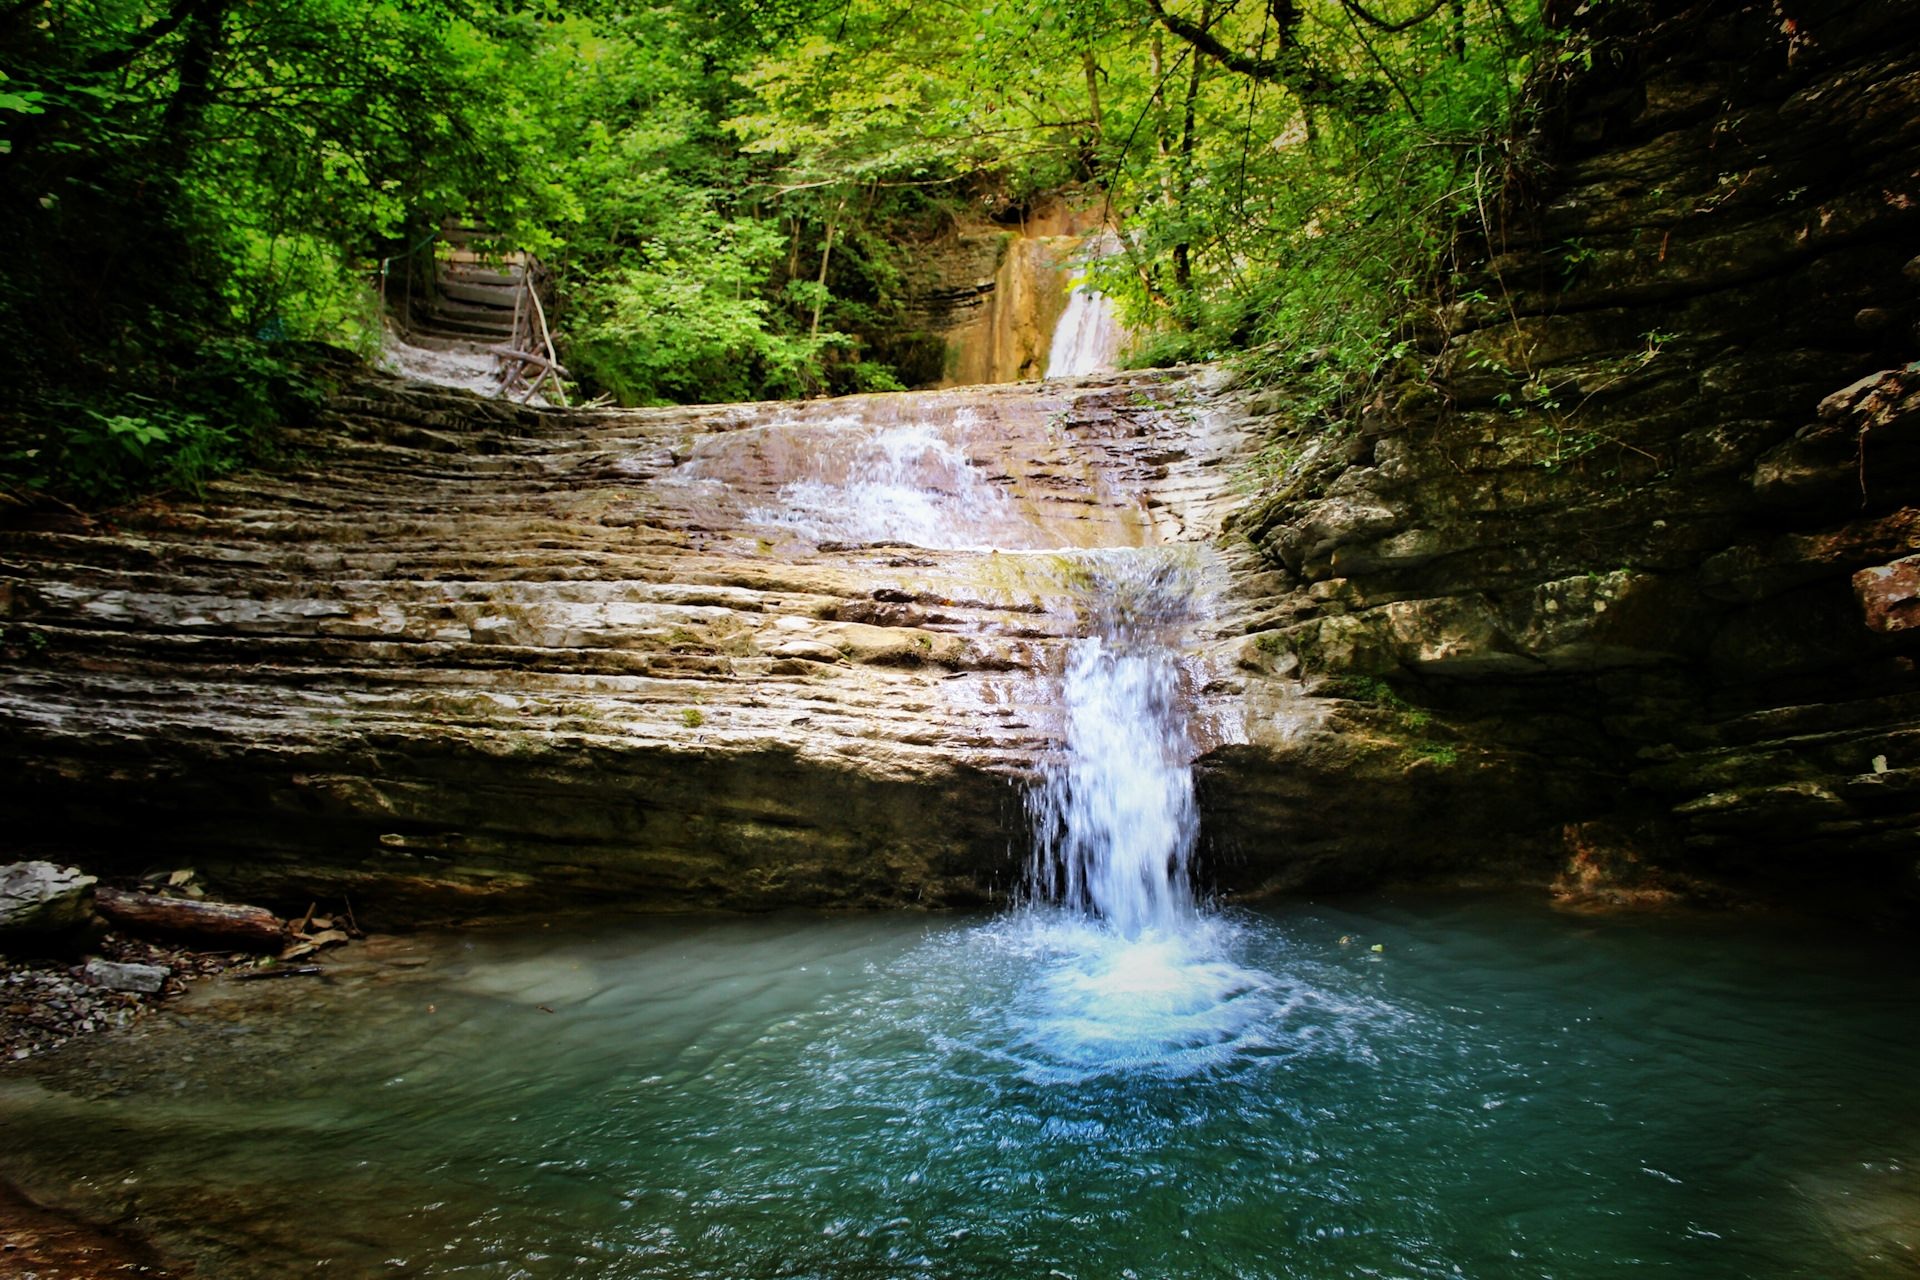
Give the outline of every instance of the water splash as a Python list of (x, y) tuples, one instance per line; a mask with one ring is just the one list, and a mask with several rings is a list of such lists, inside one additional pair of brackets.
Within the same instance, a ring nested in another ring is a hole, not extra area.
[(986, 942), (1018, 958), (1017, 980), (1001, 1016), (1007, 1059), (1023, 1077), (1044, 1084), (1080, 1083), (1113, 1074), (1173, 1079), (1235, 1069), (1249, 1058), (1284, 1051), (1276, 1033), (1298, 997), (1270, 974), (1240, 965), (1234, 957), (1248, 943), (1240, 926), (1217, 916), (1189, 913), (1179, 928), (1152, 928), (1134, 936), (1122, 934), (1090, 915), (1057, 909), (1026, 912), (998, 928), (981, 931)]
[(1023, 1041), (1037, 1059), (1028, 1071), (1069, 1080), (1113, 1070), (1177, 1076), (1220, 1066), (1263, 1043), (1261, 1028), (1275, 1014), (1275, 978), (1235, 962), (1232, 928), (1197, 907), (1189, 879), (1199, 828), (1178, 642), (1204, 607), (1202, 563), (1192, 551), (1156, 550), (1093, 553), (1072, 559), (1068, 576), (1086, 633), (1070, 657), (1062, 688), (1067, 724), (1064, 744), (1028, 800), (1036, 838), (1029, 873), (1030, 905), (1016, 929), (1040, 960), (1018, 998), (1026, 1027)]
[(1170, 640), (1193, 612), (1196, 576), (1192, 556), (1161, 551), (1097, 553), (1072, 561), (1086, 636), (1072, 652), (1062, 688), (1067, 724), (1065, 744), (1029, 801), (1036, 839), (1028, 883), (1036, 897), (1090, 914), (1124, 937), (1177, 930), (1191, 919), (1193, 904), (1187, 876), (1198, 829), (1180, 673)]

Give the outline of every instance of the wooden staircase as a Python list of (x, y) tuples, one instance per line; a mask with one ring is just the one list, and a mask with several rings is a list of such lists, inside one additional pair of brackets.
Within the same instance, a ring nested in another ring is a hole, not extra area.
[(404, 272), (388, 274), (389, 311), (404, 340), (417, 347), (491, 355), (498, 361), (502, 395), (518, 395), (524, 402), (544, 383), (550, 384), (549, 396), (565, 404), (559, 380), (568, 374), (559, 364), (545, 315), (551, 302), (551, 275), (533, 256), (519, 251), (490, 255), (474, 248), (474, 244), (498, 240), (497, 233), (477, 227), (448, 224), (421, 251), (408, 255)]

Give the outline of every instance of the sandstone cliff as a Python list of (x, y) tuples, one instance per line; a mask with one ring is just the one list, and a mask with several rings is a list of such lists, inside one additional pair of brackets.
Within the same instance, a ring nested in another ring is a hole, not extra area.
[(780, 405), (605, 413), (529, 409), (367, 376), (289, 443), (300, 462), (221, 483), (201, 501), (155, 501), (102, 518), (28, 518), (0, 535), (0, 595), (8, 659), (0, 670), (0, 795), (13, 845), (75, 852), (102, 869), (192, 864), (225, 891), (292, 905), (344, 890), (379, 917), (592, 900), (656, 907), (982, 902), (1017, 883), (1023, 826), (1019, 785), (1060, 733), (1048, 673), (1076, 624), (1048, 549), (1179, 542), (1218, 525), (1226, 506), (1223, 460), (1236, 449), (1191, 378), (1142, 375), (1068, 387), (1016, 387)]

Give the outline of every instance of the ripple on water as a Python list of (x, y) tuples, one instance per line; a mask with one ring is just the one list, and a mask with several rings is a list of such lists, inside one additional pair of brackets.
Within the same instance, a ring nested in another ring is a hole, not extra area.
[[(1175, 1078), (1252, 1070), (1264, 1060), (1312, 1051), (1368, 1052), (1360, 1029), (1388, 1013), (1384, 1006), (1365, 1010), (1330, 996), (1297, 975), (1278, 975), (1245, 960), (1251, 940), (1244, 925), (1224, 917), (1204, 917), (1178, 930), (1151, 929), (1129, 937), (1082, 913), (1032, 908), (946, 942), (972, 953), (962, 967), (988, 979), (971, 987), (980, 1003), (970, 1023), (978, 1039), (964, 1047), (1008, 1063), (1025, 1079), (1040, 1084), (1075, 1085), (1115, 1076)], [(1329, 1023), (1346, 1033), (1333, 1041), (1317, 1034)]]
[(886, 916), (654, 922), (590, 936), (480, 935), (408, 943), (433, 962), (399, 973), (345, 959), (328, 985), (248, 984), (32, 1067), (44, 1087), (0, 1087), (0, 1166), (41, 1195), (139, 1224), (216, 1262), (206, 1276), (280, 1276), (323, 1256), (339, 1274), (926, 1277), (1283, 1275), (1315, 1280), (1374, 1275), (1580, 1280), (1620, 1275), (1869, 1277), (1911, 1275), (1920, 1113), (1898, 1067), (1918, 1053), (1912, 961), (1790, 946), (1777, 931), (1598, 925), (1491, 906), (1396, 910), (1378, 905), (1203, 916), (1189, 933), (1123, 939), (1085, 919), (1042, 908), (987, 922)]

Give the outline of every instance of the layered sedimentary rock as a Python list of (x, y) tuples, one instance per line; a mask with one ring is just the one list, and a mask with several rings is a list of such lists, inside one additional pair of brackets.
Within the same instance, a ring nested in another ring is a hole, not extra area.
[[(1483, 857), (1540, 875), (1542, 836), (1559, 823), (1568, 892), (1666, 895), (1730, 882), (1875, 908), (1913, 902), (1920, 831), (1920, 689), (1914, 680), (1915, 556), (1920, 546), (1920, 190), (1920, 51), (1901, 5), (1843, 3), (1785, 20), (1779, 6), (1733, 3), (1592, 6), (1573, 38), (1597, 50), (1595, 69), (1562, 86), (1532, 145), (1545, 157), (1456, 297), (1417, 334), (1429, 358), (1378, 394), (1342, 433), (1289, 424), (1284, 395), (1268, 403), (1283, 465), (1235, 526), (1279, 573), (1259, 636), (1270, 670), (1301, 676), (1410, 764), (1406, 787), (1380, 787), (1353, 814), (1393, 868), (1461, 864), (1479, 831)], [(1334, 780), (1272, 768), (1299, 755), (1280, 742), (1209, 765), (1217, 833), (1296, 831), (1298, 860), (1272, 868), (1276, 884), (1337, 880), (1375, 868), (1350, 856), (1352, 829), (1315, 827)]]
[(1, 797), (15, 844), (80, 850), (95, 868), (193, 864), (224, 891), (292, 906), (330, 892), (354, 892), (376, 915), (595, 899), (655, 907), (983, 901), (1018, 879), (1020, 782), (1060, 734), (1047, 675), (1076, 625), (1053, 549), (1176, 542), (1217, 527), (1229, 500), (1221, 460), (1237, 447), (1188, 378), (1145, 375), (1062, 389), (1008, 388), (769, 406), (603, 413), (536, 410), (366, 377), (288, 444), (300, 463), (223, 482), (200, 501), (151, 502), (104, 518), (30, 518), (0, 536), (0, 591), (10, 658), (0, 676)]
[(1920, 337), (1920, 52), (1891, 4), (1839, 4), (1787, 24), (1770, 5), (1589, 6), (1595, 68), (1550, 87), (1530, 170), (1490, 243), (1462, 256), (1462, 285), (1412, 335), (1421, 353), (1340, 423), (1303, 419), (1284, 390), (1234, 394), (1187, 375), (771, 406), (615, 413), (537, 411), (375, 380), (357, 383), (290, 445), (298, 463), (101, 519), (35, 517), (1, 534), (0, 799), (17, 845), (86, 855), (89, 867), (195, 864), (224, 889), (292, 906), (340, 890), (388, 915), (575, 899), (664, 907), (977, 902), (1013, 888), (1025, 849), (1024, 789), (1062, 737), (1057, 692), (1084, 565), (1062, 551), (1186, 544), (1208, 597), (1184, 639), (1208, 886), (1241, 893), (1426, 879), (1558, 884), (1568, 896), (1647, 900), (1768, 892), (1854, 911), (1912, 910), (1920, 836)]

